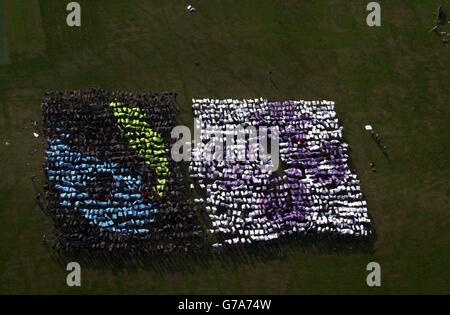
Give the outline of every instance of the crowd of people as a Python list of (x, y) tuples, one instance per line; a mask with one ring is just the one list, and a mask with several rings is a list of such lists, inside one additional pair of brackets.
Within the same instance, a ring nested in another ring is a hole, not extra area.
[[(193, 200), (179, 165), (168, 156), (172, 143), (171, 132), (175, 124), (175, 94), (142, 94), (94, 89), (86, 91), (47, 92), (42, 102), (44, 133), (48, 140), (44, 168), (47, 178), (45, 187), (44, 210), (54, 220), (54, 227), (46, 239), (55, 248), (63, 250), (81, 249), (118, 251), (133, 250), (151, 253), (184, 252), (206, 248), (207, 238), (199, 222), (197, 206), (203, 204), (210, 222), (209, 231), (215, 238), (214, 248), (225, 245), (272, 241), (290, 235), (348, 236), (354, 238), (364, 238), (371, 235), (370, 221), (358, 178), (350, 168), (349, 147), (343, 140), (342, 130), (334, 110), (334, 103), (329, 101), (304, 101), (270, 102), (264, 99), (235, 100), (193, 99), (193, 111), (201, 132), (199, 140), (203, 145), (193, 147), (189, 169), (193, 187), (199, 188), (203, 196)], [(232, 139), (233, 143), (220, 152), (215, 145), (206, 145), (219, 136), (221, 140)], [(281, 165), (277, 171), (274, 158), (278, 148)], [(266, 135), (267, 147), (261, 145)], [(263, 137), (262, 129), (268, 131)]]
[(175, 94), (170, 93), (156, 94), (142, 94), (94, 89), (87, 91), (46, 92), (42, 103), (44, 132), (48, 140), (44, 168), (47, 178), (45, 194), (45, 211), (52, 217), (54, 224), (51, 234), (46, 237), (53, 247), (63, 250), (83, 249), (116, 251), (133, 250), (150, 253), (183, 252), (202, 248), (204, 241), (204, 234), (198, 223), (194, 205), (185, 193), (186, 184), (178, 165), (169, 158), (169, 149), (173, 140), (170, 133), (175, 124)]
[(447, 15), (444, 11), (442, 7), (443, 6), (439, 6), (436, 13), (436, 19), (435, 26), (430, 30), (432, 31), (438, 35), (443, 43), (449, 43), (450, 41), (450, 32), (445, 30), (450, 24), (450, 20), (448, 20)]
[[(273, 240), (288, 235), (303, 235), (307, 234), (335, 236), (348, 236), (354, 238), (365, 238), (371, 235), (370, 221), (358, 178), (350, 168), (349, 147), (345, 142), (334, 109), (334, 101), (302, 101), (272, 102), (262, 99), (236, 100), (195, 99), (193, 103), (193, 111), (201, 132), (199, 142), (206, 144), (229, 137), (239, 139), (240, 126), (244, 127), (246, 140), (235, 141), (221, 152), (204, 145), (194, 146), (190, 166), (191, 178), (206, 196), (198, 202), (205, 202), (207, 212), (212, 224), (210, 231), (218, 240), (214, 247), (220, 247), (226, 244), (239, 244)], [(277, 132), (269, 134), (269, 142), (279, 142), (279, 152), (282, 168), (273, 173), (274, 160), (270, 159), (259, 144), (262, 139), (259, 133), (254, 133), (251, 127), (276, 127)], [(226, 158), (240, 156), (245, 152), (245, 158)]]

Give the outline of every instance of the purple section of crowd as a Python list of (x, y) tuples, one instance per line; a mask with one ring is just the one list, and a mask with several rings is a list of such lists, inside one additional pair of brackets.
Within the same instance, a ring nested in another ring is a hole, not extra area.
[[(196, 200), (206, 202), (206, 210), (212, 224), (210, 231), (217, 237), (218, 241), (214, 246), (219, 247), (224, 243), (251, 243), (257, 241), (267, 241), (291, 234), (298, 235), (312, 234), (331, 235), (346, 235), (355, 238), (367, 237), (371, 234), (370, 221), (357, 176), (350, 168), (348, 146), (344, 141), (334, 108), (334, 101), (303, 101), (269, 102), (263, 99), (245, 100), (229, 100), (198, 99), (193, 102), (194, 115), (201, 130), (200, 142), (205, 145), (194, 148), (190, 166), (191, 176), (200, 189), (206, 193), (206, 200)], [(261, 140), (261, 134), (252, 132), (251, 127), (258, 130), (263, 127), (276, 127), (278, 131), (269, 133), (269, 142), (276, 143), (275, 135), (279, 137), (279, 156), (283, 167), (276, 172), (271, 172), (266, 166), (274, 167), (274, 160), (265, 157), (263, 148), (257, 143)], [(225, 157), (232, 153), (241, 158), (229, 159), (216, 159), (222, 153), (210, 148), (211, 135), (217, 136), (217, 130), (221, 130), (224, 140), (227, 136), (237, 139), (240, 131), (237, 126), (243, 127), (246, 135), (245, 141), (235, 141), (232, 146), (226, 146)]]

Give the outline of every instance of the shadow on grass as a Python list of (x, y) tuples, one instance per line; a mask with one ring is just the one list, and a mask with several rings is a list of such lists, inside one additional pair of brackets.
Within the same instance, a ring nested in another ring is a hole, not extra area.
[(241, 265), (252, 265), (265, 262), (286, 260), (298, 253), (341, 255), (349, 255), (357, 253), (373, 254), (376, 237), (358, 240), (340, 237), (330, 237), (304, 236), (300, 238), (288, 238), (267, 244), (258, 244), (235, 246), (216, 251), (206, 248), (195, 252), (187, 253), (175, 253), (154, 255), (137, 252), (114, 252), (60, 251), (48, 248), (53, 259), (65, 269), (68, 262), (76, 261), (84, 268), (100, 270), (111, 270), (115, 272), (122, 272), (144, 270), (156, 272), (162, 275), (174, 273), (193, 273), (198, 271), (217, 267), (227, 270), (232, 270)]

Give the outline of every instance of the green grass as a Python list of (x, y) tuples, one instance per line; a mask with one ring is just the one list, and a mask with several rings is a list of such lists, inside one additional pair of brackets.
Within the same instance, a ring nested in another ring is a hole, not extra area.
[(9, 46), (4, 25), (4, 19), (5, 11), (3, 7), (3, 2), (4, 1), (0, 0), (0, 66), (2, 65), (6, 65), (10, 64), (11, 60), (10, 59)]
[(42, 26), (41, 14), (39, 4), (40, 0), (1, 0), (3, 6), (5, 27), (9, 42), (11, 53), (15, 58), (32, 58), (45, 52), (46, 47), (45, 36)]
[[(66, 27), (66, 3), (54, 0), (39, 0), (40, 18), (25, 5), (25, 1), (3, 0), (17, 17), (7, 18), (8, 38), (13, 59), (11, 65), (0, 67), (0, 161), (2, 177), (0, 183), (0, 293), (370, 293), (449, 293), (449, 189), (448, 183), (450, 76), (449, 45), (442, 44), (436, 35), (428, 33), (434, 22), (432, 14), (441, 2), (436, 0), (382, 2), (382, 28), (370, 28), (365, 24), (367, 3), (359, 1), (228, 0), (190, 1), (198, 10), (194, 15), (185, 11), (188, 1), (170, 0), (147, 1), (141, 0), (80, 1), (82, 8), (82, 28)], [(182, 123), (192, 125), (190, 98), (211, 97), (229, 98), (262, 97), (275, 100), (292, 99), (334, 99), (346, 138), (352, 147), (352, 158), (360, 178), (378, 236), (372, 252), (321, 251), (309, 246), (297, 246), (287, 249), (283, 256), (274, 255), (271, 259), (250, 255), (243, 261), (229, 255), (199, 260), (192, 258), (173, 258), (163, 262), (150, 260), (144, 265), (137, 262), (128, 267), (115, 263), (100, 266), (83, 261), (82, 288), (76, 289), (65, 286), (65, 265), (71, 258), (58, 258), (42, 244), (42, 236), (49, 228), (34, 204), (30, 175), (42, 173), (43, 141), (32, 139), (30, 121), (41, 119), (40, 98), (44, 89), (74, 89), (94, 87), (128, 90), (177, 91), (182, 112), (179, 118)], [(369, 261), (378, 261), (382, 267), (382, 287), (374, 289), (365, 285), (365, 267)], [(368, 122), (375, 127), (388, 149), (392, 165), (384, 157), (362, 127)], [(267, 70), (272, 70), (277, 89), (268, 81)], [(370, 161), (376, 162), (378, 172), (373, 174), (368, 166)], [(30, 26), (37, 21), (42, 24), (42, 32)], [(28, 155), (31, 147), (39, 148), (39, 154)], [(4, 141), (12, 142), (10, 147), (3, 146)]]

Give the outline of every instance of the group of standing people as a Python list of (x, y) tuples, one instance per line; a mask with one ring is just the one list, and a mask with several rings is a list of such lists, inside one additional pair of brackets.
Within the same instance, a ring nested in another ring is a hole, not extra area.
[(192, 202), (185, 192), (185, 181), (179, 168), (169, 157), (169, 151), (172, 141), (170, 133), (175, 124), (175, 94), (170, 93), (156, 94), (142, 94), (95, 89), (86, 91), (47, 92), (42, 103), (44, 132), (48, 140), (44, 168), (47, 178), (45, 197), (45, 209), (55, 222), (52, 233), (46, 237), (53, 247), (64, 250), (83, 249), (93, 249), (114, 251), (131, 250), (150, 253), (183, 252), (202, 247), (204, 236), (197, 220)]
[[(191, 178), (205, 194), (206, 198), (196, 200), (206, 204), (206, 211), (212, 223), (210, 231), (218, 240), (213, 246), (220, 247), (226, 244), (239, 244), (273, 240), (288, 235), (303, 235), (308, 234), (334, 236), (348, 236), (352, 238), (365, 238), (371, 235), (370, 221), (358, 178), (350, 168), (349, 147), (345, 142), (334, 109), (334, 101), (303, 101), (271, 102), (261, 99), (235, 100), (198, 99), (193, 101), (194, 117), (199, 120), (201, 133), (200, 142), (210, 143), (211, 128), (217, 136), (217, 130), (221, 130), (223, 137), (229, 136), (237, 138), (238, 129), (232, 126), (255, 127), (277, 127), (278, 132), (269, 135), (269, 142), (279, 141), (279, 152), (282, 168), (274, 172), (272, 166), (274, 161), (261, 152), (260, 133), (246, 132), (246, 141), (237, 141), (231, 146), (227, 146), (223, 158), (216, 159), (208, 156), (218, 154), (206, 146), (197, 145), (193, 151), (190, 167)], [(245, 152), (245, 158), (226, 159), (231, 149), (238, 156)]]
[(439, 6), (436, 13), (436, 24), (431, 30), (439, 36), (440, 36), (442, 42), (447, 44), (450, 40), (450, 31), (447, 31), (443, 30), (445, 27), (450, 25), (450, 20), (448, 20), (447, 15), (443, 9), (442, 6)]
[[(45, 189), (45, 210), (54, 220), (54, 228), (45, 239), (56, 248), (66, 250), (81, 249), (119, 251), (138, 251), (148, 253), (184, 252), (205, 248), (208, 238), (200, 224), (198, 206), (202, 203), (210, 222), (208, 231), (214, 238), (213, 248), (229, 244), (248, 244), (256, 242), (267, 242), (291, 235), (347, 236), (353, 238), (365, 238), (371, 235), (370, 221), (358, 178), (350, 168), (349, 145), (345, 143), (332, 101), (302, 101), (270, 102), (264, 99), (233, 100), (199, 99), (193, 101), (193, 112), (200, 125), (200, 142), (204, 144), (218, 135), (236, 140), (224, 152), (215, 150), (215, 146), (194, 145), (189, 170), (193, 188), (199, 188), (203, 198), (193, 199), (179, 166), (169, 156), (172, 143), (171, 132), (175, 124), (175, 93), (143, 94), (94, 89), (87, 91), (47, 92), (42, 103), (44, 132), (48, 140), (44, 168), (47, 178)], [(279, 143), (279, 152), (268, 152), (274, 143)], [(262, 129), (269, 143), (262, 147)], [(280, 158), (281, 166), (277, 169), (274, 164), (274, 157)]]

